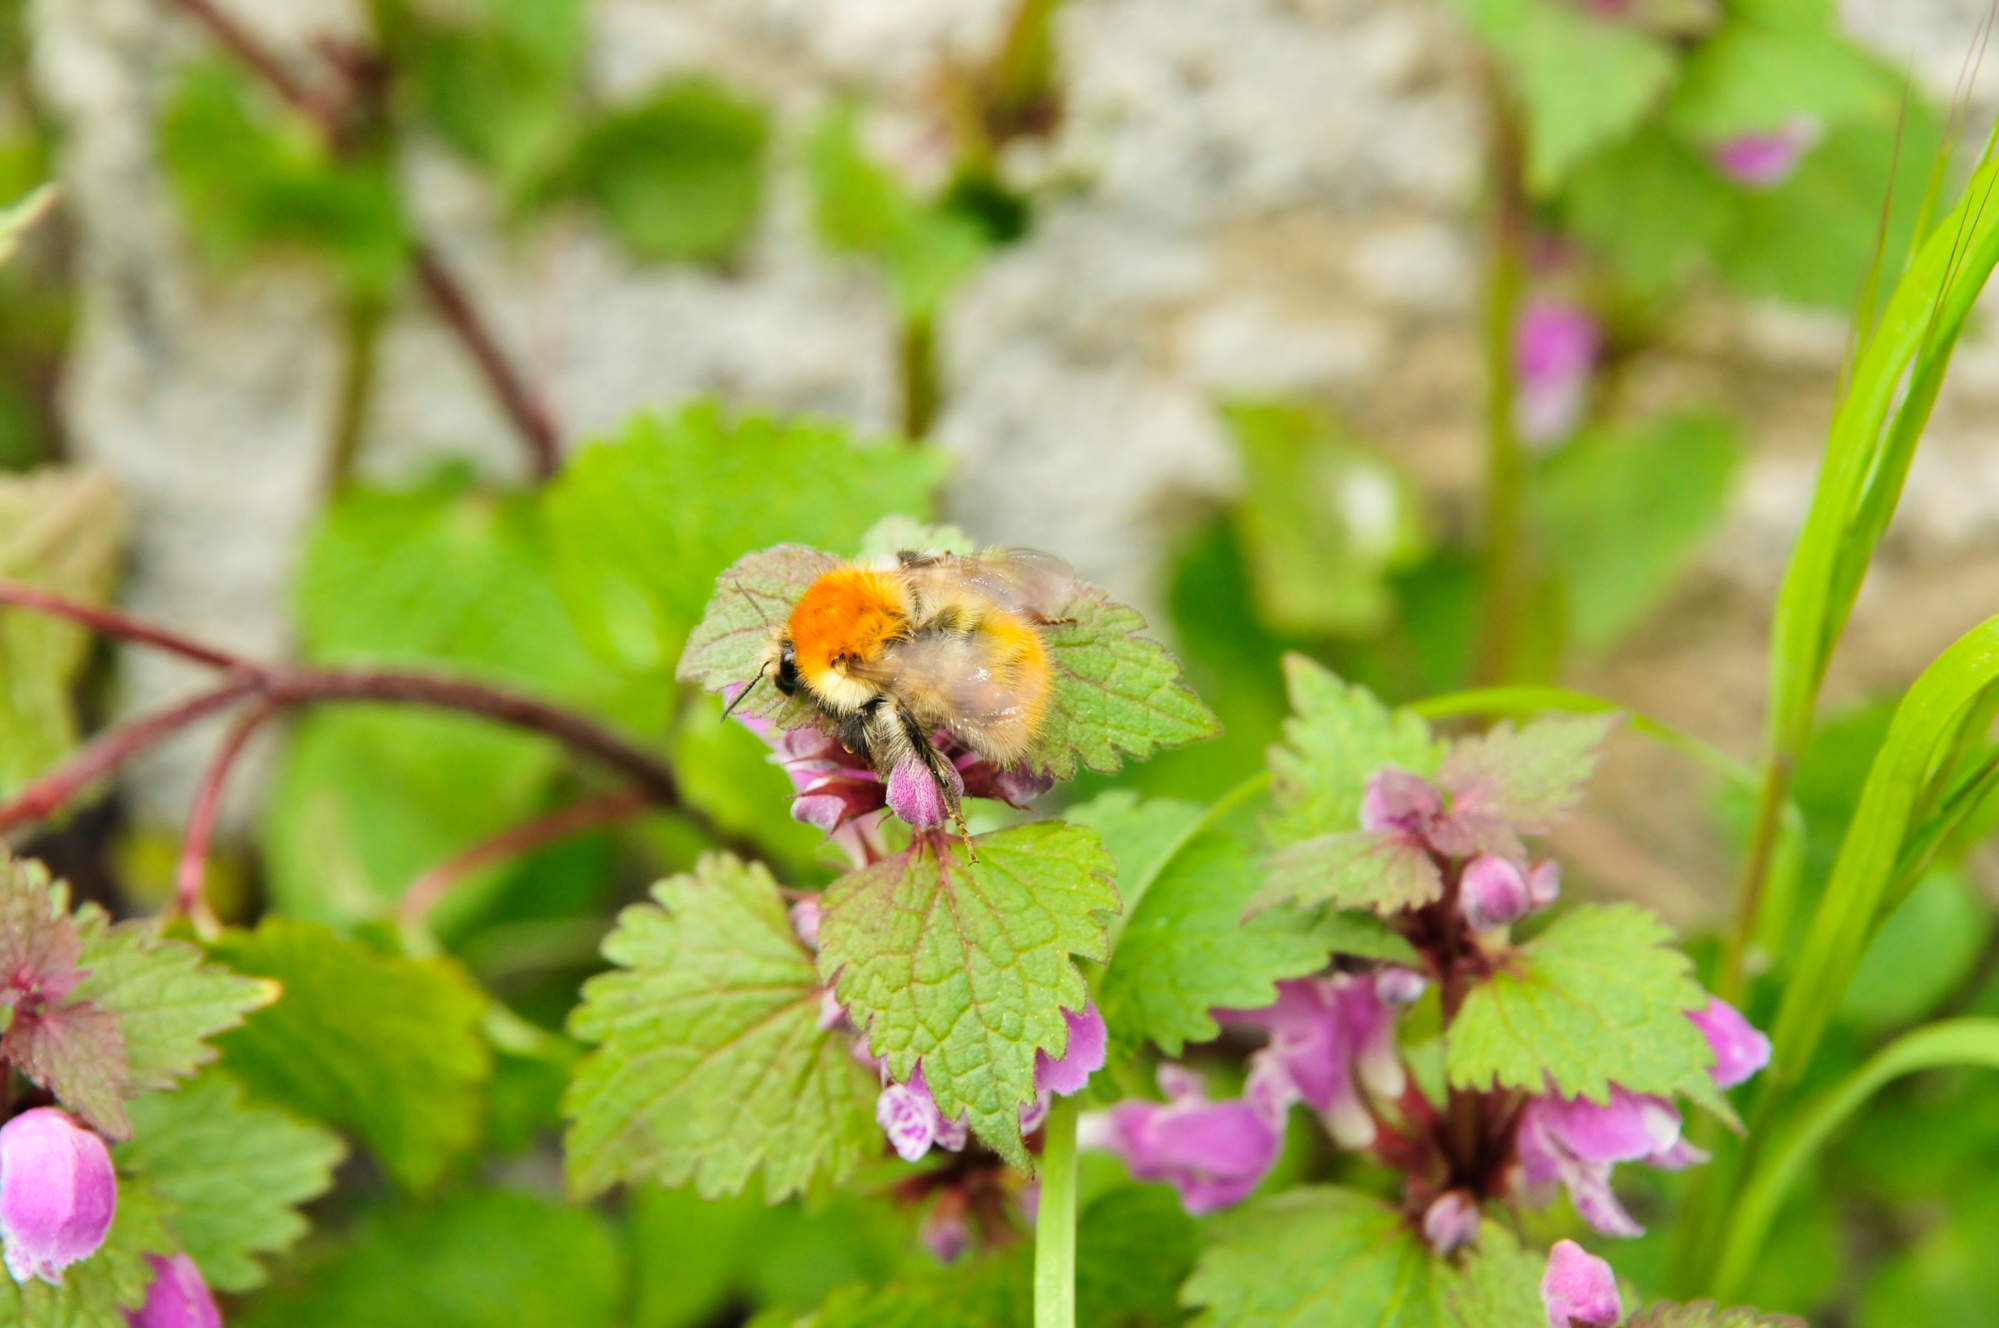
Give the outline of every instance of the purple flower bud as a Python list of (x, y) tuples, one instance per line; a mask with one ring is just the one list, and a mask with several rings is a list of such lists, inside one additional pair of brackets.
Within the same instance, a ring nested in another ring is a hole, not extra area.
[(1599, 353), (1600, 337), (1596, 320), (1584, 309), (1564, 302), (1543, 299), (1530, 302), (1521, 313), (1516, 331), (1516, 425), (1524, 442), (1546, 444), (1557, 442), (1575, 429), (1582, 417), (1588, 383)]
[(807, 947), (816, 951), (819, 945), (820, 909), (819, 897), (815, 895), (800, 899), (789, 909), (789, 917), (794, 930), (800, 941)]
[(1719, 998), (1712, 998), (1704, 1010), (1688, 1012), (1687, 1016), (1705, 1036), (1716, 1058), (1710, 1072), (1718, 1088), (1731, 1088), (1747, 1080), (1768, 1064), (1772, 1050), (1770, 1039), (1754, 1027), (1734, 1008)]
[(898, 1155), (911, 1162), (921, 1159), (933, 1145), (955, 1152), (961, 1150), (968, 1139), (964, 1123), (944, 1120), (926, 1086), (919, 1066), (907, 1084), (888, 1084), (877, 1100), (876, 1118)]
[(1420, 1000), (1428, 984), (1426, 978), (1415, 970), (1399, 966), (1386, 966), (1375, 974), (1375, 989), (1381, 1000), (1393, 1006), (1409, 1006)]
[(4, 1237), (6, 1268), (18, 1283), (34, 1277), (59, 1285), (63, 1268), (91, 1255), (100, 1247), (111, 1224), (116, 1206), (116, 1177), (104, 1142), (61, 1110), (44, 1107), (25, 1112), (0, 1127), (0, 1237)]
[(1106, 1112), (1085, 1116), (1079, 1124), (1079, 1145), (1114, 1152), (1137, 1180), (1172, 1184), (1188, 1213), (1197, 1216), (1230, 1206), (1249, 1196), (1274, 1164), (1282, 1145), (1282, 1114), (1272, 1115), (1269, 1103), (1247, 1098), (1213, 1103), (1205, 1101), (1198, 1077), (1178, 1066), (1161, 1067), (1160, 1080), (1170, 1102), (1125, 1101)]
[(1442, 799), (1438, 790), (1428, 781), (1417, 775), (1392, 767), (1383, 767), (1372, 775), (1365, 786), (1360, 815), (1362, 829), (1370, 831), (1401, 830), (1421, 836), (1430, 822), (1442, 814)]
[(1559, 863), (1551, 859), (1546, 859), (1532, 865), (1527, 875), (1528, 890), (1532, 908), (1537, 911), (1549, 907), (1559, 898), (1561, 887), (1561, 869)]
[(847, 1022), (847, 1009), (838, 1001), (835, 987), (829, 986), (821, 990), (820, 1012), (817, 1022), (818, 1027), (823, 1031), (829, 1031), (841, 1026)]
[(928, 1251), (943, 1264), (954, 1264), (971, 1244), (971, 1231), (967, 1220), (966, 1201), (962, 1191), (953, 1189), (944, 1192), (923, 1219), (919, 1231), (919, 1240)]
[(1516, 864), (1498, 856), (1484, 855), (1471, 861), (1463, 870), (1460, 887), (1460, 905), (1467, 922), (1475, 932), (1486, 932), (1505, 926), (1525, 915), (1533, 905), (1528, 878)]
[(143, 1308), (125, 1311), (129, 1328), (222, 1328), (222, 1319), (210, 1292), (194, 1262), (184, 1253), (170, 1259), (155, 1255), (146, 1256), (156, 1273)]
[(1549, 1328), (1614, 1328), (1623, 1315), (1614, 1272), (1606, 1261), (1589, 1253), (1571, 1240), (1559, 1240), (1551, 1250), (1541, 1286), (1541, 1293)]
[(1435, 1199), (1425, 1211), (1422, 1222), (1423, 1236), (1434, 1252), (1440, 1256), (1447, 1256), (1456, 1250), (1477, 1241), (1480, 1216), (1478, 1204), (1471, 1194), (1461, 1189), (1453, 1189)]
[(964, 796), (977, 797), (1003, 801), (1015, 807), (1024, 808), (1054, 787), (1054, 775), (1023, 769), (998, 767), (977, 757), (975, 753), (965, 753), (955, 762), (964, 782)]
[(1051, 1060), (1044, 1051), (1037, 1050), (1035, 1077), (1037, 1090), (1067, 1096), (1081, 1090), (1092, 1073), (1104, 1065), (1107, 1037), (1105, 1024), (1094, 1003), (1087, 1003), (1081, 1014), (1063, 1010), (1069, 1033), (1067, 1047), (1060, 1060)]
[(1820, 138), (1821, 128), (1817, 120), (1807, 115), (1798, 115), (1774, 131), (1745, 133), (1718, 144), (1711, 150), (1711, 158), (1718, 172), (1739, 184), (1756, 189), (1772, 189), (1789, 179), (1804, 155)]
[[(920, 760), (912, 759), (896, 765), (891, 771), (887, 786), (887, 803), (892, 813), (914, 828), (924, 829), (942, 826), (951, 818), (950, 803), (929, 767)], [(954, 796), (962, 796), (964, 782), (953, 767), (948, 771)]]

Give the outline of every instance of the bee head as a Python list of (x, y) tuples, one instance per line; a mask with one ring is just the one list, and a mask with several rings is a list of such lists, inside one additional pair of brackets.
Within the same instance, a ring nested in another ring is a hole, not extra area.
[(790, 639), (780, 641), (776, 673), (774, 681), (779, 691), (787, 697), (795, 695), (800, 683), (795, 646)]

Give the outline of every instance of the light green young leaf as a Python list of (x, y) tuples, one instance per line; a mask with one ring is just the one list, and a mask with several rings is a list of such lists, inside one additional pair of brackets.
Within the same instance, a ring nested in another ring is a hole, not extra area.
[(24, 234), (51, 210), (57, 197), (54, 185), (43, 185), (22, 198), (0, 210), (0, 265), (4, 265), (13, 257)]
[(586, 641), (604, 657), (634, 671), (662, 671), (672, 665), (717, 589), (717, 579), (742, 555), (785, 541), (828, 549), (852, 549), (875, 522), (892, 513), (925, 514), (949, 461), (939, 450), (856, 444), (843, 429), (806, 422), (780, 422), (753, 416), (730, 419), (713, 403), (698, 403), (667, 419), (641, 413), (613, 435), (577, 452), (545, 495), (543, 509), (562, 595)]
[(764, 155), (769, 133), (767, 112), (708, 77), (692, 76), (666, 80), (637, 105), (613, 111), (584, 132), (570, 167), (576, 189), (597, 204), (619, 240), (639, 259), (652, 262), (723, 258), (743, 240), (756, 218), (762, 194)]
[(833, 251), (866, 254), (884, 265), (895, 299), (907, 317), (925, 318), (935, 313), (952, 288), (975, 269), (987, 251), (983, 232), (973, 221), (948, 209), (928, 207), (916, 201), (888, 171), (868, 159), (860, 145), (856, 109), (845, 102), (823, 118), (808, 147), (807, 166), (814, 192), (815, 222), (822, 242)]
[(84, 975), (73, 992), (72, 1000), (89, 1002), (114, 1017), (123, 1040), (129, 1092), (168, 1089), (217, 1057), (218, 1049), (206, 1039), (241, 1026), (247, 1016), (279, 999), (279, 986), (207, 962), (199, 946), (160, 936), (150, 921), (115, 923), (96, 904), (85, 904), (75, 915)]
[(1224, 411), (1245, 466), (1246, 491), (1234, 514), (1239, 537), (1253, 565), (1257, 604), (1264, 622), (1279, 632), (1317, 636), (1366, 631), (1378, 626), (1393, 606), (1385, 574), (1422, 556), (1424, 544), (1416, 495), (1406, 480), (1383, 459), (1354, 441), (1337, 421), (1317, 406), (1288, 404), (1237, 404)]
[(1034, 1098), (1034, 1053), (1063, 1054), (1068, 1034), (1062, 1010), (1081, 1011), (1086, 1001), (1085, 985), (1070, 956), (1105, 959), (1105, 917), (1118, 911), (1119, 898), (1109, 878), (1116, 865), (1093, 834), (1078, 826), (1053, 821), (1017, 827), (976, 838), (977, 862), (969, 861), (964, 843), (924, 844), (839, 880), (822, 897), (819, 966), (874, 1054), (885, 1059), (895, 1080), (908, 1081), (921, 1057), (925, 1082), (946, 1120), (965, 1116), (978, 1135), (1017, 1166), (1027, 1166), (1017, 1109)]
[(1714, 1301), (1703, 1300), (1684, 1305), (1667, 1302), (1658, 1302), (1626, 1320), (1626, 1328), (1809, 1328), (1803, 1319), (1784, 1314), (1765, 1314), (1749, 1307), (1719, 1308)]
[(760, 1169), (763, 1192), (773, 1202), (822, 1179), (842, 1180), (877, 1142), (872, 1110), (877, 1087), (822, 1023), (822, 991), (811, 959), (799, 942), (768, 870), (710, 854), (692, 875), (675, 876), (654, 888), (656, 903), (626, 908), (603, 951), (622, 970), (591, 979), (571, 1022), (576, 1036), (602, 1045), (577, 1065), (565, 1102), (567, 1167), (572, 1188), (584, 1197), (622, 1180), (652, 1180), (671, 1189), (692, 1182), (703, 1198), (738, 1193)]
[(1510, 721), (1501, 721), (1486, 733), (1457, 741), (1443, 759), (1437, 780), (1452, 792), (1453, 810), (1472, 810), (1496, 818), (1525, 833), (1543, 833), (1569, 816), (1581, 805), (1587, 784), (1600, 759), (1604, 742), (1623, 717), (1617, 711), (1591, 714), (1550, 714), (1516, 730)]
[(1602, 149), (1578, 166), (1568, 179), (1558, 204), (1569, 230), (1612, 261), (1621, 276), (1646, 295), (1665, 295), (1705, 264), (1733, 223), (1741, 191), (1723, 179), (1696, 148), (1651, 125)]
[(1446, 747), (1432, 737), (1424, 720), (1406, 711), (1391, 711), (1361, 686), (1346, 683), (1316, 662), (1292, 653), (1283, 660), (1294, 715), (1284, 725), (1285, 744), (1270, 750), (1271, 796), (1278, 810), (1264, 826), (1272, 845), (1279, 848), (1318, 836), (1358, 829), (1360, 804), (1368, 778), (1381, 767), (1392, 765), (1426, 777), (1435, 774)]
[(145, 1094), (130, 1104), (134, 1138), (112, 1150), (120, 1174), (144, 1177), (169, 1204), (167, 1217), (183, 1251), (193, 1258), (212, 1289), (239, 1292), (264, 1284), (268, 1275), (256, 1255), (284, 1251), (309, 1229), (297, 1207), (331, 1189), (334, 1168), (346, 1155), (346, 1146), (332, 1132), (294, 1120), (276, 1109), (244, 1104), (239, 1085), (213, 1070), (173, 1091)]
[(1538, 498), (1549, 542), (1564, 583), (1568, 621), (1579, 643), (1590, 650), (1603, 650), (1656, 606), (1724, 514), (1742, 451), (1734, 425), (1716, 416), (1679, 415), (1652, 423), (1633, 435), (1589, 433), (1566, 444), (1540, 479)]
[(401, 1186), (416, 1192), (432, 1190), (478, 1138), (492, 1058), (480, 1029), (488, 999), (450, 962), (391, 958), (315, 925), (268, 916), (254, 932), (230, 931), (213, 948), (214, 955), (239, 972), (276, 979), (284, 988), (283, 998), (222, 1039), (223, 1067), (259, 1099), (349, 1131), (369, 1147)]
[(125, 1309), (142, 1306), (155, 1273), (146, 1255), (171, 1256), (176, 1246), (164, 1219), (166, 1204), (143, 1179), (121, 1179), (113, 1223), (103, 1246), (89, 1258), (66, 1269), (60, 1286), (35, 1280), (21, 1285), (8, 1278), (0, 1278), (0, 1328), (130, 1328)]
[(1547, 1263), (1546, 1255), (1524, 1248), (1511, 1230), (1496, 1221), (1481, 1221), (1477, 1245), (1463, 1256), (1463, 1262), (1447, 1293), (1448, 1322), (1454, 1328), (1543, 1328), (1548, 1316), (1540, 1296), (1540, 1285)]
[[(426, 24), (416, 32), (398, 72), (432, 129), (454, 149), (489, 170), (506, 198), (517, 207), (536, 201), (549, 187), (578, 131), (577, 70), (568, 62), (550, 58), (545, 49), (498, 28)], [(543, 4), (545, 11), (573, 9), (571, 4)]]
[[(108, 474), (103, 471), (51, 469), (29, 476), (0, 476), (0, 575), (93, 603), (105, 601), (115, 584), (123, 525), (122, 501)], [(49, 616), (20, 610), (0, 610), (0, 797), (11, 796), (67, 753), (77, 741), (70, 689), (89, 651), (89, 634), (80, 627)]]
[(865, 562), (894, 557), (904, 552), (967, 554), (979, 553), (982, 548), (978, 541), (953, 524), (933, 525), (905, 515), (893, 514), (878, 522), (863, 535), (855, 555), (856, 561)]
[(1320, 918), (1287, 910), (1262, 914), (1244, 923), (1241, 915), (1263, 881), (1254, 848), (1234, 835), (1210, 831), (1196, 837), (1171, 858), (1131, 915), (1102, 986), (1099, 1003), (1114, 1043), (1132, 1048), (1149, 1039), (1171, 1055), (1178, 1055), (1185, 1043), (1209, 1041), (1221, 1031), (1210, 1013), (1217, 1008), (1254, 1009), (1276, 1001), (1275, 981), (1308, 975), (1324, 967), (1337, 929)]
[(610, 1328), (622, 1322), (627, 1269), (616, 1231), (605, 1217), (586, 1208), (565, 1206), (516, 1190), (475, 1190), (455, 1195), (435, 1206), (378, 1212), (364, 1224), (359, 1240), (314, 1267), (283, 1294), (260, 1298), (231, 1328), (544, 1328)]
[(1374, 1198), (1347, 1189), (1313, 1186), (1286, 1191), (1212, 1219), (1212, 1242), (1182, 1292), (1182, 1303), (1203, 1310), (1193, 1328), (1279, 1328), (1308, 1324), (1316, 1328), (1447, 1328), (1452, 1322), (1445, 1302), (1455, 1276), (1449, 1265), (1437, 1260), (1398, 1212)]
[(1667, 120), (1672, 128), (1696, 143), (1713, 143), (1746, 133), (1769, 133), (1783, 128), (1799, 117), (1808, 117), (1822, 127), (1893, 111), (1891, 85), (1862, 51), (1831, 31), (1777, 33), (1749, 22), (1732, 22), (1693, 48), (1672, 98)]
[(1141, 799), (1133, 790), (1111, 790), (1087, 803), (1065, 810), (1065, 819), (1094, 831), (1117, 864), (1116, 882), (1124, 909), (1109, 928), (1113, 958), (1120, 937), (1162, 871), (1197, 830), (1206, 812), (1199, 804), (1171, 799)]
[(1606, 1102), (1612, 1083), (1638, 1094), (1683, 1095), (1730, 1120), (1734, 1117), (1708, 1075), (1714, 1053), (1685, 1012), (1703, 1008), (1709, 999), (1692, 976), (1692, 961), (1672, 946), (1673, 932), (1648, 911), (1633, 905), (1585, 906), (1568, 913), (1513, 956), (1492, 978), (1473, 987), (1448, 1032), (1447, 1067), (1451, 1086), (1475, 1090), (1501, 1087), (1541, 1094), (1551, 1085), (1565, 1096)]

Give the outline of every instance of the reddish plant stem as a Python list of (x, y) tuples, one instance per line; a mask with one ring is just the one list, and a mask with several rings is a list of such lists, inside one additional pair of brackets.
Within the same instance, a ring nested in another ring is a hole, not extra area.
[[(496, 334), (431, 242), (419, 234), (411, 234), (411, 250), (418, 277), (429, 299), (474, 359), (493, 394), (529, 448), (531, 469), (538, 480), (545, 481), (559, 470), (560, 441), (552, 415), (506, 355)], [(349, 112), (366, 100), (364, 96), (350, 95), (343, 106), (319, 96), (289, 68), (285, 61), (211, 0), (167, 0), (206, 28), (221, 43), (253, 70), (280, 98), (318, 123), (332, 146), (339, 151), (349, 138)], [(349, 63), (362, 68), (380, 66), (371, 52), (354, 56)], [(344, 85), (366, 91), (366, 81), (356, 82), (350, 69), (339, 69)], [(364, 106), (355, 118), (366, 118)]]
[(651, 804), (644, 789), (632, 788), (623, 791), (580, 801), (561, 810), (520, 825), (487, 840), (425, 871), (410, 884), (398, 907), (399, 920), (406, 925), (420, 924), (438, 903), (463, 880), (483, 868), (519, 857), (584, 831), (639, 815)]
[(204, 895), (208, 851), (228, 774), (253, 733), (274, 713), (275, 706), (265, 701), (242, 714), (219, 747), (203, 777), (189, 819), (177, 872), (173, 910), (190, 918), (201, 935), (219, 934), (220, 926)]
[(242, 658), (131, 617), (113, 609), (99, 607), (16, 581), (0, 580), (0, 603), (51, 616), (64, 618), (105, 634), (159, 649), (217, 668), (230, 669), (244, 665)]

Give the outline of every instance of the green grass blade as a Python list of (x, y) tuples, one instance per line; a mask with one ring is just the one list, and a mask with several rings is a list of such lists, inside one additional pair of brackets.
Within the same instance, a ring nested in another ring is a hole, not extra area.
[(1882, 1087), (1901, 1076), (1921, 1070), (1954, 1066), (1982, 1066), (1999, 1069), (1999, 1019), (1969, 1018), (1937, 1023), (1901, 1036), (1801, 1115), (1767, 1152), (1751, 1174), (1732, 1213), (1724, 1239), (1722, 1257), (1710, 1292), (1723, 1304), (1729, 1303), (1743, 1293), (1770, 1229), (1788, 1193), (1830, 1137)]

